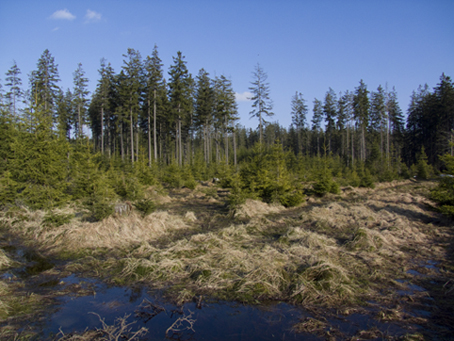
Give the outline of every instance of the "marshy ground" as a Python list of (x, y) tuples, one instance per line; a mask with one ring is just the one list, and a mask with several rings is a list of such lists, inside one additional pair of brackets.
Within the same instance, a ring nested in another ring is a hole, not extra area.
[[(164, 195), (150, 189), (147, 196), (157, 203), (157, 210), (144, 218), (134, 210), (130, 215), (114, 216), (97, 223), (86, 221), (84, 214), (76, 205), (53, 212), (62, 215), (74, 215), (70, 222), (57, 227), (45, 223), (46, 212), (29, 210), (23, 207), (6, 208), (0, 214), (1, 233), (0, 250), (1, 279), (0, 284), (0, 338), (14, 340), (40, 338), (74, 340), (91, 339), (130, 333), (128, 337), (151, 339), (150, 332), (128, 324), (131, 320), (119, 318), (116, 324), (103, 323), (95, 330), (62, 328), (59, 334), (40, 334), (57, 309), (56, 300), (94, 295), (102, 288), (129, 288), (132, 297), (138, 289), (140, 300), (132, 310), (136, 319), (155, 316), (174, 307), (179, 307), (183, 332), (191, 333), (192, 339), (204, 339), (202, 317), (192, 317), (186, 307), (214, 307), (220, 302), (236, 304), (242, 307), (268, 307), (273, 304), (283, 317), (291, 310), (292, 320), (286, 339), (367, 339), (448, 340), (454, 335), (454, 236), (453, 221), (439, 214), (428, 197), (429, 190), (437, 183), (407, 180), (380, 184), (374, 189), (343, 188), (341, 195), (329, 195), (322, 198), (308, 197), (305, 203), (295, 208), (286, 208), (250, 200), (233, 212), (226, 207), (227, 191), (206, 182), (194, 189), (170, 190)], [(157, 339), (177, 336), (176, 318), (168, 323)], [(159, 304), (143, 295), (144, 291), (154, 297), (159, 297)], [(254, 331), (243, 335), (241, 339), (254, 339)], [(92, 316), (99, 322), (104, 316)]]

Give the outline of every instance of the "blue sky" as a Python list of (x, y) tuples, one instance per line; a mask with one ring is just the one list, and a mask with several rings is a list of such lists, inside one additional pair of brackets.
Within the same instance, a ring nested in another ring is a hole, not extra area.
[(222, 74), (231, 79), (239, 100), (240, 124), (254, 128), (258, 125), (255, 119), (249, 119), (250, 103), (245, 100), (255, 66), (259, 63), (267, 74), (275, 115), (272, 119), (287, 128), (291, 123), (291, 98), (297, 91), (302, 93), (311, 113), (314, 98), (322, 100), (330, 87), (337, 93), (355, 89), (362, 78), (370, 91), (376, 90), (379, 85), (396, 88), (402, 110), (406, 112), (412, 91), (425, 82), (432, 88), (437, 84), (442, 72), (454, 78), (454, 1), (450, 0), (381, 0), (341, 1), (337, 0), (237, 1), (174, 0), (160, 1), (94, 1), (0, 0), (0, 77), (4, 85), (5, 74), (15, 60), (22, 72), (23, 86), (27, 86), (29, 73), (36, 68), (37, 61), (45, 49), (49, 49), (58, 65), (62, 88), (72, 87), (73, 73), (80, 61), (90, 81), (89, 88), (92, 92), (96, 86), (101, 58), (106, 58), (118, 73), (121, 69), (124, 54), (131, 48), (138, 50), (144, 59), (156, 44), (164, 66), (165, 76), (178, 51), (183, 52), (189, 70), (195, 77), (201, 67), (209, 72), (211, 77)]

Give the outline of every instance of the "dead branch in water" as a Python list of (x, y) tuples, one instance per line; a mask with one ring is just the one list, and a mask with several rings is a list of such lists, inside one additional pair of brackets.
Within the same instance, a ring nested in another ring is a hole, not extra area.
[(178, 318), (166, 331), (165, 335), (168, 337), (172, 334), (180, 333), (189, 330), (195, 331), (193, 328), (196, 321), (196, 319), (192, 319), (193, 311), (192, 313), (189, 309), (189, 314)]

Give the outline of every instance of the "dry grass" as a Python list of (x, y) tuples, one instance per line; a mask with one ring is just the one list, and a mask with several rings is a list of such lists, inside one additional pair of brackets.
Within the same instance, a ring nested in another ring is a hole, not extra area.
[(126, 315), (121, 318), (117, 318), (113, 325), (108, 325), (102, 317), (96, 313), (92, 313), (98, 317), (103, 327), (90, 330), (80, 334), (70, 334), (66, 335), (60, 330), (61, 335), (58, 340), (61, 341), (86, 341), (90, 340), (105, 341), (117, 341), (121, 340), (130, 341), (138, 340), (148, 333), (148, 328), (143, 327), (133, 332), (132, 327), (136, 322), (127, 323), (127, 320), (130, 315)]
[[(338, 306), (342, 304), (353, 304), (371, 297), (380, 297), (391, 300), (394, 293), (383, 294), (383, 288), (396, 285), (393, 279), (405, 277), (408, 264), (417, 256), (433, 258), (446, 256), (444, 247), (435, 245), (434, 236), (447, 237), (446, 231), (429, 224), (440, 217), (426, 206), (433, 204), (423, 196), (428, 187), (417, 188), (409, 181), (378, 185), (376, 189), (352, 189), (339, 196), (334, 196), (292, 209), (249, 200), (237, 211), (237, 217), (247, 218), (241, 223), (233, 218), (230, 225), (217, 223), (218, 216), (209, 213), (209, 218), (193, 211), (195, 203), (209, 204), (210, 196), (199, 199), (200, 190), (186, 194), (193, 194), (191, 210), (182, 210), (188, 197), (172, 198), (171, 204), (178, 208), (177, 214), (170, 211), (157, 211), (144, 218), (134, 212), (129, 216), (110, 218), (98, 223), (87, 223), (74, 218), (71, 223), (55, 228), (44, 228), (41, 223), (45, 212), (22, 212), (26, 219), (14, 223), (15, 217), (2, 216), (12, 230), (54, 251), (89, 249), (107, 249), (110, 256), (102, 262), (92, 257), (84, 264), (72, 264), (73, 269), (83, 270), (88, 264), (92, 268), (99, 266), (99, 276), (103, 275), (102, 271), (108, 271), (114, 280), (124, 282), (141, 281), (155, 287), (169, 288), (169, 292), (179, 304), (192, 300), (194, 296), (213, 295), (221, 298), (252, 302), (267, 299), (279, 299), (312, 306)], [(452, 284), (447, 284), (447, 291), (452, 295)], [(125, 250), (120, 255), (113, 252), (119, 249)], [(75, 212), (68, 209), (64, 214)], [(228, 219), (227, 214), (222, 219)]]
[[(79, 219), (74, 219), (68, 224), (57, 227), (50, 227), (43, 226), (42, 222), (45, 215), (45, 211), (25, 211), (27, 219), (16, 223), (14, 218), (2, 217), (3, 221), (8, 223), (12, 231), (19, 234), (28, 240), (32, 240), (34, 244), (39, 243), (42, 247), (56, 251), (75, 252), (82, 249), (116, 249), (129, 247), (146, 241), (155, 240), (175, 230), (191, 228), (187, 223), (193, 221), (196, 216), (190, 211), (185, 218), (170, 214), (164, 211), (157, 211), (143, 218), (135, 210), (131, 214), (117, 217), (112, 216), (100, 222), (92, 223), (83, 221)], [(74, 212), (70, 209), (56, 211), (56, 212), (66, 214)]]
[(235, 212), (235, 216), (239, 218), (251, 218), (268, 214), (277, 213), (281, 212), (281, 211), (285, 210), (284, 206), (277, 204), (268, 204), (257, 200), (247, 199), (245, 203), (240, 206)]

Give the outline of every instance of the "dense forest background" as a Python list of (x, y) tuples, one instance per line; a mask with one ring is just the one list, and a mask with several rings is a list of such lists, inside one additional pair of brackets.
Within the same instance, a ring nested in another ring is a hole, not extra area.
[[(213, 78), (202, 68), (194, 78), (188, 71), (184, 56), (179, 51), (165, 77), (162, 63), (156, 45), (151, 55), (144, 58), (135, 49), (128, 49), (120, 72), (116, 73), (106, 59), (101, 61), (96, 89), (92, 95), (87, 89), (88, 80), (80, 63), (74, 71), (74, 88), (65, 90), (58, 87), (59, 77), (57, 65), (48, 49), (39, 58), (36, 69), (30, 73), (27, 86), (23, 87), (20, 70), (15, 63), (6, 73), (5, 82), (0, 85), (0, 204), (23, 204), (33, 208), (50, 208), (76, 200), (90, 208), (95, 219), (100, 219), (111, 210), (109, 204), (121, 198), (143, 203), (148, 186), (195, 187), (198, 181), (219, 178), (222, 186), (231, 188), (230, 203), (234, 205), (249, 197), (291, 206), (301, 202), (308, 190), (315, 194), (336, 193), (341, 185), (373, 187), (374, 182), (413, 177), (427, 179), (449, 169), (450, 159), (454, 154), (454, 83), (449, 77), (442, 73), (439, 83), (431, 90), (426, 84), (414, 91), (406, 115), (399, 106), (396, 90), (381, 86), (372, 90), (361, 80), (356, 88), (337, 93), (329, 87), (324, 98), (308, 103), (301, 93), (296, 92), (292, 98), (292, 125), (287, 127), (268, 121), (274, 115), (265, 71), (257, 64), (251, 79), (251, 116), (258, 120), (257, 130), (247, 129), (238, 122), (238, 114), (231, 80), (222, 75)], [(312, 120), (308, 121), (309, 106), (312, 110)]]

